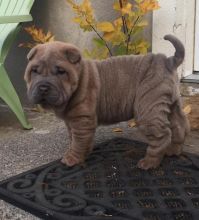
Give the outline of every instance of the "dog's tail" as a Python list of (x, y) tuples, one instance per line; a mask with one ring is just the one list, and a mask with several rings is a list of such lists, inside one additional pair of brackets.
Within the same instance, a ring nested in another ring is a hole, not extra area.
[(174, 55), (175, 56), (172, 56), (168, 58), (167, 57), (167, 62), (169, 69), (174, 70), (172, 69), (177, 69), (178, 66), (183, 62), (185, 55), (185, 49), (181, 41), (172, 35), (166, 35), (165, 34), (164, 39), (170, 41), (173, 45), (175, 47), (176, 51)]

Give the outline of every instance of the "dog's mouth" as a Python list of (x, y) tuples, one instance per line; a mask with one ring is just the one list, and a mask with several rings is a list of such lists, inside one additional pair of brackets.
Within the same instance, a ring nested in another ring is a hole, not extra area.
[(60, 95), (56, 94), (58, 95), (53, 94), (53, 95), (42, 96), (42, 95), (35, 93), (37, 94), (33, 94), (29, 95), (29, 97), (30, 101), (34, 104), (39, 104), (44, 108), (50, 108), (62, 106), (64, 105), (65, 107), (68, 103), (68, 99), (65, 98)]
[(43, 106), (45, 106), (49, 105), (48, 101), (44, 98), (43, 98), (39, 101), (38, 105), (39, 104)]
[(35, 104), (40, 104), (46, 106), (57, 106), (61, 105), (63, 101), (62, 100), (59, 96), (49, 96), (43, 97), (44, 96), (40, 97), (37, 99), (37, 103)]
[(38, 83), (40, 84), (33, 85), (28, 91), (28, 97), (30, 101), (34, 104), (39, 104), (44, 108), (57, 108), (65, 106), (68, 104), (68, 96), (64, 93), (62, 92), (54, 86), (49, 83), (44, 84)]

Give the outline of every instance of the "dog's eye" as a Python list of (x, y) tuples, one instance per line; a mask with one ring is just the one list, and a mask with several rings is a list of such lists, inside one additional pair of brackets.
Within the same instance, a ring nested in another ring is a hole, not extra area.
[(67, 74), (67, 71), (64, 69), (60, 67), (57, 67), (57, 72), (56, 70), (57, 75), (60, 75)]
[(31, 72), (31, 73), (36, 74), (38, 74), (38, 70), (37, 67), (32, 67)]

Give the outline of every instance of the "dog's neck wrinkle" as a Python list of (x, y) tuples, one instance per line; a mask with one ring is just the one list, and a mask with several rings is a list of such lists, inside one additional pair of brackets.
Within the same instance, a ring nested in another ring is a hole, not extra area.
[(82, 67), (79, 80), (77, 88), (73, 93), (69, 100), (69, 101), (63, 112), (64, 117), (65, 116), (67, 112), (68, 112), (76, 106), (83, 102), (86, 98), (86, 96), (85, 92), (82, 92), (86, 90), (84, 88), (88, 86), (88, 77), (83, 77), (83, 74), (86, 74), (85, 67), (84, 63), (82, 66)]

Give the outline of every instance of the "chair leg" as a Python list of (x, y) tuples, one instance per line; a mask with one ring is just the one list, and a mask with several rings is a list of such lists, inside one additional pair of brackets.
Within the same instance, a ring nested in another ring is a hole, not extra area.
[(21, 105), (21, 103), (17, 94), (9, 78), (3, 65), (1, 63), (0, 65), (0, 99), (1, 97), (4, 101), (11, 109), (15, 114), (22, 125), (25, 129), (31, 129), (32, 127), (30, 123), (28, 122)]

